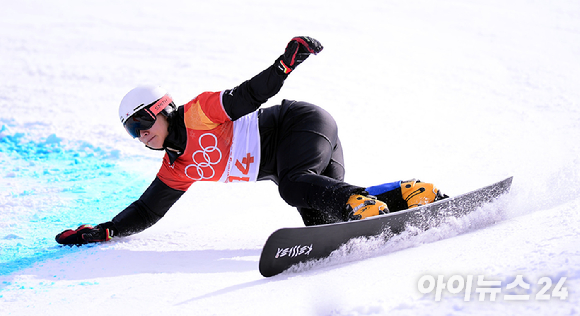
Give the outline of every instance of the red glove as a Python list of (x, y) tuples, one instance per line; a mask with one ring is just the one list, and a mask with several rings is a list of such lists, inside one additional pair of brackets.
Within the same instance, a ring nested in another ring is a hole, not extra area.
[(280, 56), (276, 62), (277, 64), (278, 70), (284, 74), (288, 74), (312, 54), (318, 54), (323, 48), (320, 42), (313, 38), (306, 36), (301, 36), (297, 37), (294, 37), (288, 44), (283, 55)]
[(91, 225), (83, 225), (79, 226), (76, 230), (66, 230), (56, 236), (55, 239), (59, 244), (70, 245), (79, 245), (96, 242), (109, 241), (114, 236), (116, 231), (112, 222), (108, 222), (106, 223), (100, 224), (93, 228)]

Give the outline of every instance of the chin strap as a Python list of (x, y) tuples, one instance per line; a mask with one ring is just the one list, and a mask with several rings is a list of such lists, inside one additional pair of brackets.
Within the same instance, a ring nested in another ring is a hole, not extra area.
[(153, 148), (147, 145), (145, 145), (145, 147), (152, 150), (161, 151), (165, 150), (165, 148)]

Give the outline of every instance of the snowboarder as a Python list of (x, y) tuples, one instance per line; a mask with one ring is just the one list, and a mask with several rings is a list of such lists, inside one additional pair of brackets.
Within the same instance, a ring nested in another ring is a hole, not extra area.
[(229, 182), (271, 180), (278, 184), (280, 196), (289, 204), (297, 208), (305, 224), (313, 225), (361, 219), (428, 203), (446, 197), (432, 184), (413, 180), (404, 182), (398, 181), (366, 188), (352, 185), (343, 181), (345, 172), (342, 149), (335, 122), (331, 115), (320, 107), (305, 102), (286, 100), (275, 106), (259, 109), (261, 105), (278, 92), (291, 72), (312, 54), (317, 55), (323, 48), (319, 41), (306, 36), (292, 38), (281, 56), (268, 68), (234, 88), (218, 92), (203, 92), (185, 105), (176, 107), (170, 95), (158, 86), (140, 86), (128, 92), (122, 100), (119, 109), (120, 120), (128, 133), (151, 149), (165, 151), (162, 165), (156, 177), (140, 198), (109, 221), (95, 226), (83, 225), (74, 230), (69, 229), (55, 236), (58, 243), (76, 245), (109, 240), (114, 237), (134, 234), (156, 224), (195, 181), (212, 181)]

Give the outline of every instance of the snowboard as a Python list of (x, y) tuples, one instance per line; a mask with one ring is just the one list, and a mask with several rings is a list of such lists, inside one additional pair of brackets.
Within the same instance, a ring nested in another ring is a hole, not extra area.
[(509, 191), (513, 177), (508, 178), (493, 184), (461, 195), (418, 207), (356, 221), (304, 227), (282, 228), (271, 234), (264, 245), (259, 262), (259, 271), (264, 277), (269, 277), (279, 274), (296, 264), (312, 260), (325, 258), (353, 238), (378, 236), (383, 233), (386, 241), (391, 236), (401, 233), (409, 225), (425, 230), (439, 225), (450, 216), (458, 217), (469, 213)]

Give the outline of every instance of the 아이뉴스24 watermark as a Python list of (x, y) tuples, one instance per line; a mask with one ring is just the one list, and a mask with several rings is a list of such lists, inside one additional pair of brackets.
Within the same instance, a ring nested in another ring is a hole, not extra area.
[(540, 301), (554, 299), (565, 300), (568, 296), (568, 292), (565, 286), (566, 277), (562, 277), (556, 280), (549, 277), (543, 277), (538, 279), (535, 283), (524, 280), (524, 275), (517, 275), (513, 281), (507, 282), (504, 287), (501, 280), (485, 280), (485, 275), (469, 275), (465, 276), (459, 275), (453, 275), (446, 279), (444, 275), (423, 275), (418, 282), (418, 289), (421, 294), (429, 294), (435, 292), (435, 301), (440, 301), (444, 291), (453, 294), (464, 293), (464, 301), (469, 301), (476, 298), (480, 301), (496, 301), (497, 296), (501, 296), (506, 301), (526, 301), (535, 300)]

